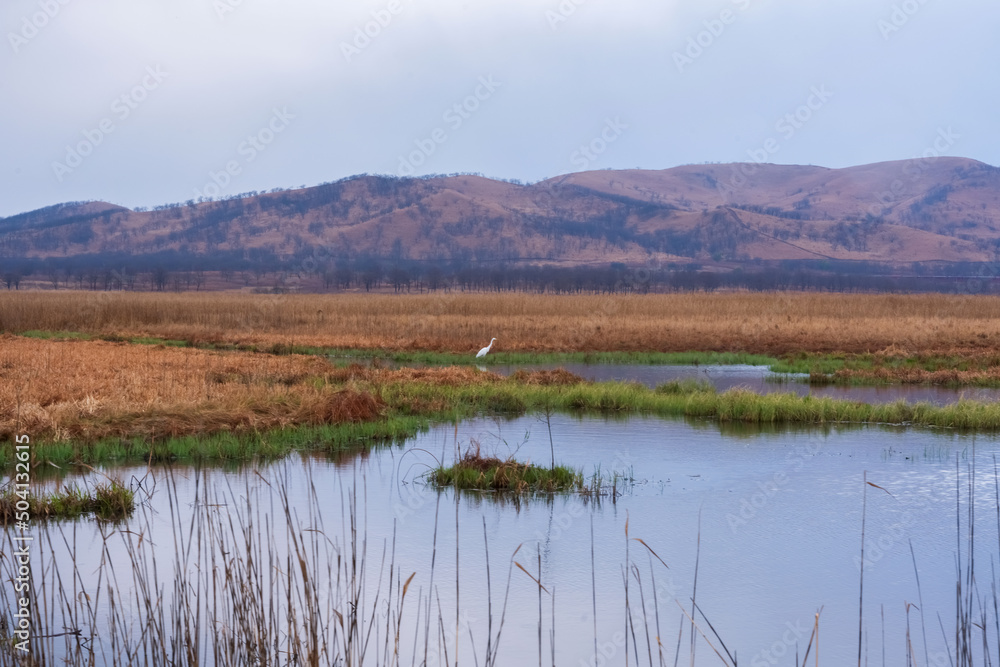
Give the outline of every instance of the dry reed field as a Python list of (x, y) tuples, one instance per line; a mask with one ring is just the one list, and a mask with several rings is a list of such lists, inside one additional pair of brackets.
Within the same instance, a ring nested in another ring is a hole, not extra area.
[[(299, 355), (278, 356), (239, 351), (222, 351), (97, 341), (49, 341), (7, 335), (0, 337), (0, 441), (10, 440), (13, 435), (27, 432), (42, 440), (91, 442), (105, 437), (150, 439), (218, 433), (259, 433), (290, 426), (371, 422), (385, 416), (388, 407), (377, 389), (389, 383), (415, 383), (434, 386), (465, 386), (503, 383), (503, 376), (466, 367), (382, 369), (352, 365), (341, 369), (318, 357)], [(559, 370), (517, 373), (510, 381), (529, 385), (574, 384), (582, 378)], [(411, 412), (422, 406), (410, 405)]]
[(70, 331), (179, 339), (195, 343), (290, 344), (336, 348), (445, 351), (471, 354), (497, 336), (494, 351), (547, 352), (594, 351), (734, 351), (780, 355), (801, 352), (888, 353), (899, 357), (915, 354), (958, 354), (976, 356), (1000, 351), (1000, 298), (988, 296), (920, 295), (865, 295), (822, 293), (692, 293), (653, 295), (561, 295), (440, 293), (415, 295), (360, 294), (314, 295), (259, 295), (238, 293), (8, 292), (0, 293), (0, 332), (17, 333), (31, 330)]
[(0, 337), (0, 440), (8, 441), (13, 434), (28, 432), (39, 439), (87, 441), (105, 437), (156, 437), (228, 432), (263, 431), (293, 424), (315, 424), (367, 421), (378, 417), (383, 407), (378, 397), (344, 388), (320, 385), (309, 381), (332, 368), (324, 360), (302, 356), (275, 356), (90, 341), (44, 341), (8, 336)]

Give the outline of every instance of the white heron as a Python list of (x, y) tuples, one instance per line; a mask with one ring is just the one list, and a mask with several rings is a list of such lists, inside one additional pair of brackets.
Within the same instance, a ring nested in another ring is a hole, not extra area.
[(488, 346), (481, 349), (476, 356), (476, 358), (480, 358), (485, 356), (490, 350), (494, 341), (497, 339), (492, 337), (490, 344)]

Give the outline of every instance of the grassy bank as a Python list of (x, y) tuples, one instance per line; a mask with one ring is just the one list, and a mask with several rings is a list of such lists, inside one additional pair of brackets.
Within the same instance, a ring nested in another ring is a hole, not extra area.
[[(120, 464), (174, 461), (216, 463), (282, 459), (294, 451), (312, 452), (332, 456), (365, 451), (375, 447), (401, 443), (429, 427), (432, 421), (425, 417), (409, 415), (394, 415), (369, 422), (336, 424), (290, 426), (266, 432), (248, 433), (219, 432), (151, 440), (142, 438), (107, 438), (92, 442), (43, 440), (33, 443), (32, 450), (36, 462), (42, 461), (58, 465), (77, 464)], [(0, 448), (0, 466), (10, 467), (14, 461), (14, 446), (4, 443)]]
[(314, 356), (207, 350), (96, 341), (60, 341), (7, 336), (0, 349), (0, 465), (11, 463), (14, 435), (29, 434), (37, 461), (92, 463), (177, 460), (236, 461), (259, 457), (281, 457), (296, 449), (335, 453), (406, 439), (432, 423), (462, 419), (487, 412), (508, 415), (551, 410), (585, 413), (643, 414), (716, 420), (723, 423), (770, 424), (888, 423), (994, 431), (1000, 429), (1000, 404), (963, 401), (943, 407), (899, 402), (883, 406), (781, 393), (762, 395), (739, 389), (717, 394), (706, 381), (672, 382), (654, 389), (631, 383), (589, 383), (567, 371), (518, 371), (507, 377), (470, 366), (381, 368), (378, 364), (340, 366)]
[(901, 401), (885, 404), (871, 404), (831, 398), (819, 398), (788, 393), (759, 394), (744, 389), (734, 389), (721, 393), (704, 389), (678, 390), (674, 387), (651, 389), (633, 383), (594, 383), (565, 386), (551, 386), (499, 384), (474, 387), (439, 387), (424, 385), (390, 385), (386, 390), (389, 402), (435, 402), (463, 407), (467, 410), (510, 412), (534, 412), (549, 408), (562, 411), (592, 413), (638, 413), (672, 417), (689, 417), (750, 424), (831, 424), (835, 423), (892, 424), (990, 431), (1000, 430), (1000, 403), (987, 403), (963, 400), (946, 406)]
[[(109, 438), (93, 441), (35, 441), (32, 446), (36, 461), (67, 462), (128, 462), (152, 460), (239, 461), (256, 457), (277, 458), (294, 451), (316, 451), (330, 454), (362, 450), (375, 445), (402, 441), (434, 423), (450, 422), (486, 413), (511, 416), (551, 410), (583, 414), (645, 414), (665, 417), (706, 419), (726, 423), (757, 425), (889, 424), (984, 431), (1000, 431), (1000, 404), (964, 401), (945, 406), (899, 402), (873, 405), (851, 401), (777, 393), (762, 395), (739, 389), (718, 393), (697, 383), (672, 383), (653, 390), (633, 383), (549, 383), (533, 373), (511, 380), (481, 372), (479, 384), (448, 384), (445, 373), (456, 373), (456, 369), (428, 370), (422, 380), (398, 377), (398, 371), (356, 370), (355, 391), (370, 392), (386, 405), (384, 413), (367, 422), (293, 425), (264, 432), (220, 432), (160, 438)], [(0, 446), (0, 464), (7, 465), (13, 460), (13, 445)]]
[(769, 365), (771, 370), (778, 373), (795, 373), (808, 374), (810, 384), (882, 385), (889, 384), (916, 384), (955, 387), (1000, 387), (1000, 354), (992, 352), (981, 352), (962, 355), (946, 355), (911, 353), (906, 351), (890, 350), (874, 354), (832, 354), (828, 355), (802, 354), (789, 356)]

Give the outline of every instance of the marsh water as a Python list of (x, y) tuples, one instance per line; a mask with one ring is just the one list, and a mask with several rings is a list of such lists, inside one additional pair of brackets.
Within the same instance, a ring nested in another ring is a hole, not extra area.
[(771, 372), (766, 366), (740, 365), (648, 365), (564, 363), (550, 364), (507, 366), (503, 365), (481, 367), (507, 376), (517, 370), (547, 370), (562, 368), (587, 379), (597, 381), (632, 381), (651, 387), (674, 380), (696, 379), (709, 382), (720, 391), (741, 387), (760, 393), (785, 392), (873, 403), (880, 403), (901, 400), (912, 402), (928, 402), (939, 405), (953, 403), (961, 398), (984, 401), (1000, 401), (1000, 388), (954, 387), (931, 385), (903, 385), (899, 384), (866, 386), (862, 385), (811, 385), (806, 382), (808, 376), (801, 374), (780, 374)]
[[(885, 490), (867, 486), (863, 640), (865, 653), (878, 665), (885, 641), (890, 664), (903, 664), (908, 604), (922, 599), (931, 664), (946, 664), (938, 615), (954, 640), (956, 558), (965, 564), (970, 466), (975, 463), (975, 541), (982, 605), (992, 607), (990, 576), (998, 545), (994, 468), (999, 438), (946, 431), (874, 426), (795, 429), (729, 428), (715, 422), (634, 417), (620, 420), (553, 415), (550, 423), (536, 416), (475, 420), (433, 428), (402, 445), (334, 458), (294, 455), (283, 461), (229, 470), (173, 467), (115, 469), (122, 479), (142, 478), (152, 492), (141, 513), (153, 519), (145, 538), (156, 543), (169, 570), (176, 533), (174, 513), (185, 523), (196, 507), (196, 486), (233, 496), (212, 510), (224, 514), (249, 493), (272, 494), (283, 485), (293, 509), (306, 506), (314, 493), (326, 531), (335, 542), (345, 534), (353, 497), (371, 561), (377, 562), (394, 537), (397, 572), (416, 573), (413, 586), (427, 592), (433, 575), (442, 617), (454, 621), (456, 593), (461, 607), (460, 662), (473, 665), (472, 654), (482, 655), (487, 626), (485, 539), (489, 549), (494, 615), (498, 616), (511, 555), (534, 575), (554, 594), (556, 663), (562, 665), (622, 665), (635, 648), (624, 632), (626, 562), (636, 565), (643, 584), (630, 578), (632, 616), (649, 615), (634, 620), (641, 664), (648, 663), (644, 623), (654, 628), (656, 611), (667, 664), (672, 664), (682, 625), (681, 660), (688, 664), (690, 624), (677, 605), (690, 609), (697, 576), (697, 604), (727, 646), (745, 664), (790, 665), (803, 654), (819, 609), (823, 664), (853, 664), (858, 652), (859, 576), (864, 478)], [(482, 493), (437, 491), (425, 482), (427, 469), (474, 445), (489, 454), (548, 464), (554, 447), (557, 462), (615, 479), (617, 496), (588, 501), (577, 495), (537, 496), (513, 502)], [(538, 661), (539, 588), (523, 571), (513, 570), (499, 664), (520, 665)], [(78, 545), (91, 544), (99, 528), (86, 519), (70, 527)], [(75, 555), (80, 572), (98, 568), (101, 550), (83, 548)], [(913, 643), (923, 665), (923, 646), (918, 611), (909, 610)], [(550, 596), (543, 599), (544, 661), (549, 664)], [(695, 665), (721, 664), (718, 657), (699, 639)], [(127, 560), (111, 540), (108, 556)], [(373, 591), (378, 582), (377, 566), (366, 584)], [(963, 526), (960, 540), (956, 528), (956, 502)], [(655, 665), (658, 651), (654, 633), (650, 645)], [(915, 584), (914, 557), (922, 588)], [(138, 517), (117, 528), (128, 531)]]

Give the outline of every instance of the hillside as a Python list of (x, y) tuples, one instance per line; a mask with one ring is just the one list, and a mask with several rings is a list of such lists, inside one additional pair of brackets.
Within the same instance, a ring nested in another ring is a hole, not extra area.
[(742, 164), (684, 166), (665, 170), (615, 170), (576, 173), (525, 186), (471, 175), (409, 179), (365, 175), (305, 189), (255, 193), (223, 201), (192, 202), (137, 211), (101, 202), (62, 204), (0, 220), (0, 256), (7, 258), (59, 258), (99, 254), (153, 255), (168, 252), (205, 257), (260, 252), (281, 258), (303, 257), (322, 249), (329, 256), (420, 260), (505, 261), (567, 266), (658, 261), (682, 264), (759, 260), (836, 259), (884, 262), (943, 261), (993, 261), (1000, 249), (1000, 169), (965, 158), (940, 158), (882, 163), (842, 169), (802, 166)]

